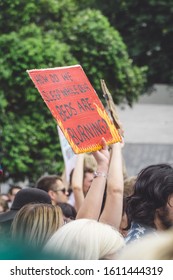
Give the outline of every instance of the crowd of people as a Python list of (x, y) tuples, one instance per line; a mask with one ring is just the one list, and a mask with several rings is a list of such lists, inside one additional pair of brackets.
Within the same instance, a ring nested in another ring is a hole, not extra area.
[(102, 149), (94, 152), (90, 155), (92, 164), (87, 166), (85, 162), (85, 154), (78, 154), (75, 166), (70, 175), (68, 187), (63, 180), (63, 176), (53, 174), (41, 176), (32, 188), (23, 188), (16, 185), (10, 186), (8, 193), (0, 193), (0, 233), (3, 241), (0, 246), (1, 259), (5, 258), (6, 249), (15, 244), (19, 244), (22, 248), (22, 255), (25, 260), (28, 256), (28, 247), (33, 253), (33, 259), (35, 256), (34, 252), (40, 252), (38, 258), (48, 256), (48, 258), (61, 259), (101, 260), (106, 259), (173, 259), (173, 249), (172, 245), (173, 233), (173, 168), (170, 164), (162, 163), (148, 166), (136, 175), (129, 177), (125, 171), (122, 149), (123, 143), (117, 143), (107, 146), (105, 140), (102, 138)]

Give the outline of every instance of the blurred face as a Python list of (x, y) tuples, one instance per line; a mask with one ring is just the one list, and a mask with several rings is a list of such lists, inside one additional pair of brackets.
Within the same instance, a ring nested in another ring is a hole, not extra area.
[(9, 196), (4, 194), (0, 196), (2, 197), (1, 198), (6, 201), (8, 202), (9, 200)]
[(55, 186), (54, 185), (54, 190), (51, 190), (48, 192), (52, 200), (52, 204), (56, 205), (59, 202), (67, 202), (68, 200), (68, 193), (65, 188), (63, 182), (61, 180), (57, 180)]
[(20, 189), (16, 188), (15, 187), (12, 191), (12, 194), (9, 194), (10, 201), (13, 202), (14, 199), (18, 191), (20, 191)]
[[(161, 209), (157, 209), (156, 212), (156, 216), (159, 221), (159, 225), (160, 224), (162, 229), (168, 229), (173, 226), (173, 195), (171, 195), (168, 199), (168, 201), (166, 207), (165, 207)], [(158, 228), (157, 224), (156, 222), (156, 227)]]
[(86, 195), (90, 187), (94, 177), (94, 174), (89, 172), (86, 172), (85, 175), (83, 183), (83, 189), (84, 195)]

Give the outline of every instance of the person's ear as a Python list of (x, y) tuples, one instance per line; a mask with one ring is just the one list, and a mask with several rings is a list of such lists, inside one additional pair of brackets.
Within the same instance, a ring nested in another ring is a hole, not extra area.
[(168, 199), (168, 205), (171, 207), (173, 207), (173, 194), (169, 196)]
[(54, 201), (55, 193), (53, 190), (49, 190), (48, 193), (52, 201), (53, 199)]

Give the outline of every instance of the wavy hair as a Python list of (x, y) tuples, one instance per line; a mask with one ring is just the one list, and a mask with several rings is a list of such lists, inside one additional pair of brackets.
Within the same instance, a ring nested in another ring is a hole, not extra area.
[(165, 208), (168, 201), (168, 197), (173, 193), (173, 168), (168, 164), (158, 164), (154, 165), (151, 165), (141, 170), (137, 177), (136, 182), (134, 186), (134, 190), (133, 194), (126, 198), (126, 211), (128, 220), (128, 224), (127, 229), (129, 229), (132, 221), (137, 223), (141, 223), (147, 226), (155, 228), (154, 222), (156, 210), (157, 209)]

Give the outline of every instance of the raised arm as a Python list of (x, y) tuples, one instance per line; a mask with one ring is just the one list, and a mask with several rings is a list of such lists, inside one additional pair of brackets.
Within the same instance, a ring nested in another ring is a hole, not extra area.
[(85, 218), (94, 219), (98, 220), (100, 214), (103, 197), (104, 192), (106, 183), (108, 169), (109, 163), (109, 152), (105, 143), (105, 141), (103, 138), (102, 142), (103, 148), (99, 151), (93, 152), (93, 155), (96, 160), (97, 164), (97, 167), (96, 174), (92, 182), (89, 190), (79, 210), (76, 218), (78, 219), (81, 218)]
[(122, 153), (121, 148), (122, 144), (118, 142), (112, 145), (111, 156), (108, 174), (107, 183), (107, 188), (105, 205), (99, 220), (101, 222), (106, 223), (118, 229), (122, 218), (123, 196), (123, 187), (124, 189), (123, 174)]
[(83, 180), (84, 162), (84, 154), (79, 154), (77, 157), (76, 164), (73, 172), (72, 179), (72, 187), (75, 200), (75, 206), (77, 213), (84, 200), (83, 185)]

